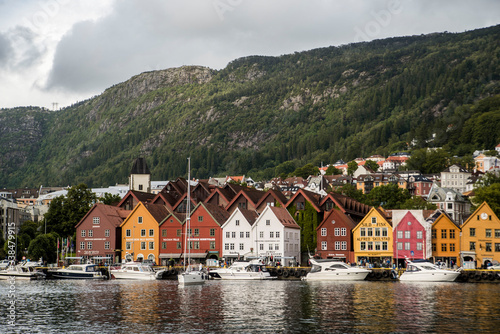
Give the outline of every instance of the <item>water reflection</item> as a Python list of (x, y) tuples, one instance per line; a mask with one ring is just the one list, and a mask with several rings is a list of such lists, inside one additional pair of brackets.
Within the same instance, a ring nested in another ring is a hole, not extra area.
[[(205, 286), (193, 286), (179, 287), (175, 281), (149, 281), (145, 282), (117, 280), (95, 282), (87, 281), (48, 281), (16, 282), (17, 313), (17, 327), (6, 330), (2, 323), (1, 332), (36, 333), (62, 332), (67, 333), (230, 333), (238, 332), (249, 333), (365, 333), (369, 332), (392, 333), (443, 333), (472, 331), (486, 333), (497, 333), (500, 325), (500, 284), (419, 283), (405, 282), (320, 282), (274, 281), (245, 282), (241, 281), (208, 281)], [(7, 300), (7, 282), (0, 282), (0, 299)], [(0, 307), (0, 314), (4, 319), (7, 312), (7, 306), (4, 302)]]

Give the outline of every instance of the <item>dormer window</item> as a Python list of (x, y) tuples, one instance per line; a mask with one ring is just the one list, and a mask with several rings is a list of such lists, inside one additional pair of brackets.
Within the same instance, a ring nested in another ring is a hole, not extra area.
[(138, 217), (138, 224), (142, 224), (143, 222), (143, 217)]

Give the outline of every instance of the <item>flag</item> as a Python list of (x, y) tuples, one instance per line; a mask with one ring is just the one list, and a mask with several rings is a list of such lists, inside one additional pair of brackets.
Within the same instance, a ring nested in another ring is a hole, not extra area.
[(57, 238), (57, 250), (59, 250), (59, 238)]

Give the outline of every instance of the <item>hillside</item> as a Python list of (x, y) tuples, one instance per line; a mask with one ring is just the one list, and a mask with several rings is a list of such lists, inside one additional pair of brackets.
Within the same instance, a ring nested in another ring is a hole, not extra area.
[(186, 157), (191, 155), (192, 175), (199, 178), (229, 174), (245, 174), (257, 178), (269, 178), (275, 175), (275, 167), (290, 160), (296, 167), (311, 162), (317, 164), (375, 154), (386, 154), (407, 148), (406, 143), (415, 137), (421, 145), (436, 132), (436, 138), (431, 145), (444, 146), (457, 155), (468, 154), (479, 148), (491, 149), (500, 142), (500, 85), (500, 26), (457, 34), (447, 33), (385, 39), (336, 47), (329, 47), (275, 57), (253, 56), (235, 60), (219, 71), (193, 66), (143, 73), (110, 88), (100, 95), (56, 112), (33, 108), (0, 109), (0, 186), (15, 187), (47, 185), (70, 185), (82, 182), (94, 187), (126, 182), (133, 160), (138, 156), (145, 156), (155, 180), (169, 179), (186, 174)]

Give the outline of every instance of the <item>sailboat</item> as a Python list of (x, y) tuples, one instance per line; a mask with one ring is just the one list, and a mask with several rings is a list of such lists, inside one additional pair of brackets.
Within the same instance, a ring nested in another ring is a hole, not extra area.
[[(190, 158), (188, 158), (188, 177), (187, 200), (186, 213), (187, 211), (186, 220), (185, 247), (184, 250), (184, 272), (178, 275), (178, 281), (180, 285), (200, 285), (205, 283), (205, 276), (203, 272), (199, 270), (195, 270), (191, 265), (190, 250), (191, 249), (190, 242), (190, 235), (189, 235), (191, 230), (190, 225), (190, 215), (191, 217), (190, 207)], [(186, 257), (186, 252), (187, 254), (187, 260)], [(188, 264), (186, 268), (186, 263)]]

